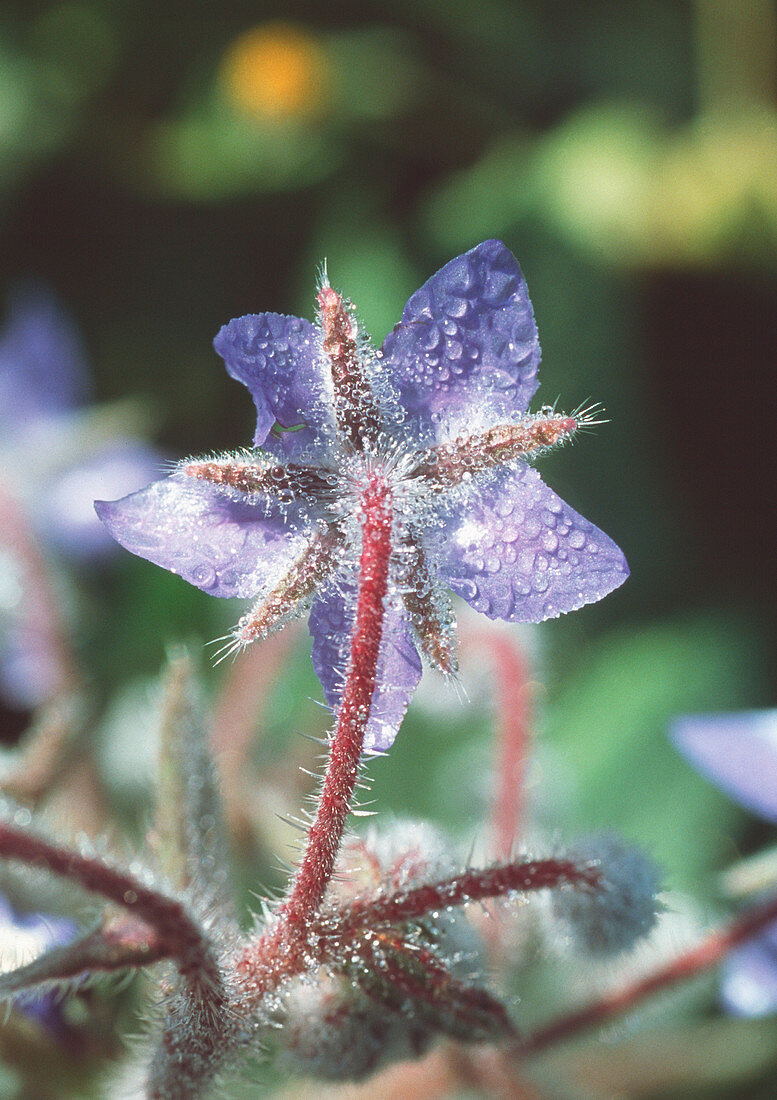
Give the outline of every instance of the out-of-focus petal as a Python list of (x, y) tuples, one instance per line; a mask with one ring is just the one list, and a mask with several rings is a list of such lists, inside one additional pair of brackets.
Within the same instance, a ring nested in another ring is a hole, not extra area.
[(83, 402), (89, 391), (84, 352), (74, 325), (52, 296), (40, 287), (19, 289), (10, 301), (6, 328), (0, 339), (0, 423), (5, 431), (13, 434), (24, 427), (30, 419), (71, 408)]
[(395, 386), (418, 444), (425, 446), (456, 437), (459, 433), (479, 430), (504, 420), (514, 420), (524, 412), (536, 389), (540, 350), (535, 322), (525, 280), (514, 256), (500, 241), (489, 240), (446, 264), (408, 300), (399, 323), (386, 339), (383, 347), (384, 365)]
[(46, 486), (34, 508), (37, 528), (61, 551), (75, 558), (90, 558), (105, 554), (115, 548), (115, 542), (95, 515), (93, 503), (95, 499), (115, 500), (143, 487), (159, 475), (164, 462), (161, 454), (138, 442), (124, 440), (77, 465), (64, 470)]
[(52, 697), (53, 693), (61, 683), (62, 670), (59, 655), (52, 651), (50, 637), (46, 631), (41, 631), (34, 622), (25, 622), (17, 613), (9, 623), (2, 622), (2, 634), (0, 638), (0, 697), (12, 707), (22, 710), (31, 710)]
[(629, 570), (622, 552), (610, 538), (578, 514), (543, 483), (535, 469), (523, 465), (516, 470), (502, 469), (485, 485), (472, 487), (466, 500), (455, 497), (443, 517), (443, 528), (434, 534), (440, 574), (448, 584), (476, 610), (490, 617), (523, 622), (539, 622), (597, 601), (624, 582)]
[(128, 550), (181, 576), (190, 583), (212, 595), (225, 598), (253, 596), (279, 578), (297, 556), (304, 542), (304, 533), (308, 528), (308, 516), (301, 507), (280, 506), (277, 502), (258, 503), (237, 499), (208, 483), (177, 474), (115, 502), (95, 502), (97, 513), (113, 537)]
[(723, 962), (721, 972), (720, 996), (724, 1007), (731, 1014), (742, 1017), (759, 1017), (777, 1013), (777, 924), (774, 924), (763, 936), (732, 951)]
[[(75, 924), (64, 917), (35, 913), (22, 914), (13, 909), (4, 897), (0, 894), (0, 971), (9, 970), (26, 965), (49, 949), (68, 944), (76, 937), (78, 930)], [(62, 996), (50, 990), (36, 990), (15, 995), (12, 1004), (52, 1033), (60, 1033), (67, 1028)]]
[[(387, 751), (393, 742), (410, 700), (421, 678), (422, 666), (408, 623), (399, 604), (390, 603), (386, 609), (374, 691), (364, 747), (368, 751)], [(315, 671), (322, 685), (327, 702), (333, 709), (340, 705), (349, 659), (351, 638), (356, 604), (356, 595), (354, 586), (341, 584), (337, 590), (333, 584), (316, 598), (310, 613), (309, 628), (313, 638), (312, 658)]]
[(735, 800), (756, 814), (777, 824), (777, 709), (726, 714), (689, 716), (678, 719), (672, 725), (670, 736), (678, 750), (708, 779), (717, 785)]
[(296, 458), (307, 451), (311, 457), (321, 457), (325, 447), (332, 442), (333, 423), (330, 400), (327, 405), (325, 396), (331, 386), (320, 345), (320, 333), (308, 320), (271, 313), (238, 317), (222, 327), (214, 341), (214, 347), (225, 363), (230, 375), (244, 384), (252, 394), (257, 410), (257, 426), (253, 443), (286, 458)]

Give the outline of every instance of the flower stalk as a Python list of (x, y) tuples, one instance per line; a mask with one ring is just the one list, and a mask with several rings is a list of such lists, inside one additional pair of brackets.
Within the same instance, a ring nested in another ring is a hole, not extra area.
[(697, 977), (716, 966), (735, 948), (753, 939), (777, 921), (777, 897), (768, 903), (751, 909), (725, 928), (714, 931), (699, 943), (644, 977), (619, 987), (581, 1009), (559, 1018), (542, 1027), (514, 1049), (517, 1056), (523, 1057), (537, 1054), (560, 1042), (566, 1041), (585, 1031), (605, 1024), (610, 1020), (628, 1012), (653, 995), (667, 990), (680, 983)]
[(469, 903), (504, 897), (512, 893), (570, 886), (591, 890), (596, 889), (601, 881), (601, 874), (595, 867), (562, 859), (547, 859), (499, 864), (487, 869), (470, 869), (444, 880), (423, 885), (377, 898), (356, 899), (349, 908), (343, 931), (369, 928), (384, 924), (416, 920), (430, 913)]
[(289, 896), (281, 911), (281, 919), (291, 928), (301, 928), (319, 908), (332, 874), (357, 780), (376, 677), (384, 620), (384, 602), (387, 592), (391, 550), (392, 508), (390, 487), (377, 477), (368, 486), (363, 497), (363, 528), (358, 600), (348, 673), (336, 728), (331, 744), (329, 762), (315, 819), (310, 831), (306, 848)]
[(272, 930), (248, 946), (237, 963), (237, 972), (253, 998), (259, 997), (306, 967), (305, 952), (300, 946), (318, 912), (331, 879), (355, 789), (376, 678), (383, 628), (385, 599), (387, 595), (392, 531), (392, 504), (390, 487), (377, 477), (369, 482), (362, 496), (363, 527), (359, 579), (359, 591), (348, 672), (316, 815), (308, 835), (306, 847), (290, 890)]
[(132, 874), (115, 869), (103, 861), (51, 843), (27, 831), (0, 822), (0, 857), (44, 869), (55, 875), (63, 877), (123, 908), (149, 927), (156, 937), (155, 948), (158, 957), (165, 955), (174, 960), (193, 995), (204, 1000), (222, 1000), (220, 971), (209, 941), (181, 902), (147, 886)]

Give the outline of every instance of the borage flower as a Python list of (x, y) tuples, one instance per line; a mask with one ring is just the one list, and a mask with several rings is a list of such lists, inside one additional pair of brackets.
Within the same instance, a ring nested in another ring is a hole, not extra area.
[(446, 673), (455, 672), (454, 620), (447, 587), (491, 618), (536, 623), (600, 599), (624, 581), (629, 571), (618, 546), (548, 489), (527, 462), (594, 420), (590, 411), (567, 416), (547, 407), (532, 415), (526, 409), (536, 389), (540, 347), (526, 284), (517, 261), (500, 241), (487, 241), (447, 264), (410, 298), (396, 327), (377, 352), (360, 333), (351, 306), (323, 279), (318, 295), (318, 324), (277, 314), (250, 315), (229, 322), (216, 337), (215, 346), (231, 375), (249, 387), (259, 415), (252, 451), (182, 463), (172, 476), (120, 501), (97, 504), (98, 513), (120, 544), (217, 597), (253, 597), (256, 603), (237, 625), (230, 649), (263, 637), (309, 604), (314, 666), (331, 707), (340, 703), (356, 613), (359, 553), (368, 500), (378, 501), (391, 527), (391, 552), (377, 668), (364, 746), (375, 751), (389, 748), (422, 672), (419, 648), (432, 665)]

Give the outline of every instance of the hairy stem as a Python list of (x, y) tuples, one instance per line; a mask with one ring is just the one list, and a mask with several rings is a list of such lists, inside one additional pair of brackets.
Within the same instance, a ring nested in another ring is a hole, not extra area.
[(600, 884), (601, 875), (595, 868), (560, 859), (504, 863), (487, 869), (470, 869), (443, 881), (423, 885), (375, 899), (357, 900), (350, 905), (342, 927), (343, 934), (360, 929), (412, 920), (446, 908), (503, 896), (510, 893), (553, 888), (568, 884), (594, 889)]
[(382, 635), (391, 546), (391, 493), (383, 481), (375, 478), (363, 496), (364, 519), (360, 563), (358, 600), (347, 675), (335, 733), (331, 743), (329, 761), (315, 819), (310, 831), (305, 852), (288, 897), (281, 910), (281, 918), (290, 927), (302, 927), (319, 908), (333, 871), (355, 787), (376, 678), (378, 659)]
[(469, 1042), (517, 1038), (517, 1032), (503, 1004), (484, 989), (456, 979), (432, 951), (417, 944), (409, 945), (393, 932), (377, 934), (368, 934), (359, 945), (360, 966), (351, 975), (368, 995), (387, 1004), (397, 1011), (403, 1011), (408, 998), (415, 1002), (415, 1011), (428, 1015), (434, 1026), (441, 1027), (448, 1034)]
[(174, 959), (193, 993), (200, 992), (206, 999), (216, 995), (221, 986), (220, 972), (209, 943), (204, 934), (188, 914), (184, 905), (149, 888), (132, 875), (115, 869), (100, 859), (88, 857), (51, 843), (25, 831), (1, 822), (0, 827), (0, 857), (18, 861), (63, 877), (127, 910), (145, 923), (157, 934), (159, 951)]
[(83, 976), (145, 967), (170, 955), (169, 950), (165, 950), (153, 931), (144, 924), (127, 915), (121, 917), (102, 928), (88, 933), (73, 943), (52, 949), (30, 963), (0, 976), (0, 997), (8, 997), (41, 984), (64, 981)]
[(571, 1038), (583, 1031), (605, 1023), (609, 1020), (636, 1007), (647, 997), (702, 974), (719, 963), (731, 950), (761, 933), (777, 921), (777, 897), (769, 903), (746, 913), (726, 928), (713, 932), (697, 945), (686, 951), (666, 965), (644, 977), (605, 994), (601, 999), (547, 1024), (514, 1049), (515, 1055), (522, 1056), (538, 1053), (557, 1043)]
[(254, 1001), (310, 965), (310, 949), (304, 938), (313, 925), (332, 875), (355, 788), (376, 679), (378, 659), (381, 644), (391, 548), (392, 516), (390, 488), (378, 477), (369, 484), (362, 498), (363, 524), (359, 579), (359, 592), (347, 676), (318, 806), (305, 851), (287, 898), (279, 911), (278, 920), (270, 932), (249, 944), (235, 964), (239, 982), (248, 998)]

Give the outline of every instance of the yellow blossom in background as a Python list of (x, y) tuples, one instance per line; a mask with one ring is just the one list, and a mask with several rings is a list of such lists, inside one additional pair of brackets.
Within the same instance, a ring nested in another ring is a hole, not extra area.
[(327, 60), (323, 49), (315, 37), (306, 31), (287, 23), (273, 22), (251, 29), (240, 36), (227, 48), (220, 67), (220, 81), (230, 101), (246, 112), (266, 118), (277, 119), (312, 115), (319, 111), (327, 90)]

